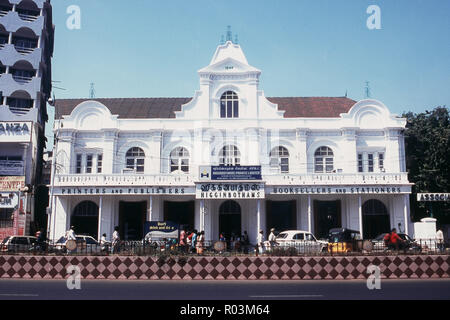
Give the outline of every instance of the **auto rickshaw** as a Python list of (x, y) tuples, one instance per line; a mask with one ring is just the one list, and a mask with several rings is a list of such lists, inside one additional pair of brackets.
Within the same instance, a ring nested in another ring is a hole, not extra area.
[(335, 228), (329, 230), (328, 253), (347, 253), (357, 251), (361, 249), (362, 242), (360, 232), (354, 230), (343, 228)]

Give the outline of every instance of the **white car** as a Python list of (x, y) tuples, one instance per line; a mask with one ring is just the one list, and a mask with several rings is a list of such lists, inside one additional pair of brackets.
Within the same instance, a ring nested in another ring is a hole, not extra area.
[[(327, 251), (328, 242), (319, 240), (317, 240), (313, 234), (307, 231), (297, 230), (289, 230), (281, 232), (277, 235), (274, 247), (288, 248), (289, 247), (295, 248), (299, 254), (319, 254)], [(271, 249), (269, 241), (265, 242), (266, 249), (270, 250)]]

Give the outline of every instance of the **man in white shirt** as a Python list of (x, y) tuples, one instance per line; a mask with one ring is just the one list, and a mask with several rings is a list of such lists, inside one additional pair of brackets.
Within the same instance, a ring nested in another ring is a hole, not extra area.
[(276, 241), (276, 237), (274, 233), (275, 231), (275, 229), (273, 228), (269, 231), (271, 231), (270, 236), (269, 234), (268, 241), (269, 241), (271, 250), (272, 250), (275, 245)]
[(120, 242), (119, 227), (116, 226), (113, 233), (112, 238), (112, 244), (111, 253), (118, 253), (120, 248)]
[[(76, 241), (76, 236), (74, 230), (74, 226), (71, 226), (69, 230), (67, 231), (66, 236), (66, 240), (69, 241), (71, 240)], [(73, 250), (67, 250), (67, 251), (69, 254), (72, 253)]]
[(260, 230), (257, 239), (257, 252), (262, 253), (260, 254), (264, 253), (264, 239), (263, 230)]
[(442, 230), (439, 229), (436, 234), (436, 236), (437, 246), (440, 252), (443, 252), (444, 250), (444, 236)]

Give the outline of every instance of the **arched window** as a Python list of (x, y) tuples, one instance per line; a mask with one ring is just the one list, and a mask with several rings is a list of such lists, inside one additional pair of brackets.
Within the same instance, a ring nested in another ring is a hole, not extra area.
[(141, 148), (137, 147), (132, 147), (134, 148), (129, 149), (126, 154), (126, 167), (127, 169), (131, 169), (138, 173), (143, 173), (144, 171), (145, 158), (145, 154), (143, 150)]
[(223, 118), (238, 118), (239, 116), (239, 99), (236, 93), (232, 91), (226, 91), (222, 96), (220, 100), (220, 117)]
[(73, 213), (71, 219), (71, 225), (73, 225), (75, 233), (79, 235), (89, 235), (97, 239), (98, 233), (98, 216), (99, 210), (98, 205), (91, 201), (83, 201), (74, 208)]
[(289, 153), (287, 149), (287, 148), (281, 146), (274, 148), (270, 153), (270, 165), (274, 167), (280, 167), (280, 172), (283, 173), (288, 173), (289, 171)]
[(186, 148), (180, 147), (176, 147), (170, 154), (170, 172), (181, 171), (187, 173), (189, 172), (189, 153)]
[(239, 166), (240, 164), (240, 157), (241, 157), (239, 149), (236, 146), (232, 145), (227, 145), (222, 148), (219, 154), (219, 164), (223, 166)]
[(241, 235), (242, 228), (241, 209), (240, 205), (236, 201), (228, 200), (221, 204), (219, 211), (219, 233), (223, 235), (226, 239), (228, 241), (237, 236)]
[(315, 157), (314, 164), (315, 162), (315, 173), (330, 173), (334, 171), (334, 155), (332, 150), (328, 147), (322, 146), (316, 150), (314, 157)]
[(365, 202), (362, 207), (363, 221), (363, 235), (365, 239), (373, 239), (381, 234), (386, 233), (390, 231), (390, 217), (387, 209), (383, 202), (375, 199), (372, 199)]

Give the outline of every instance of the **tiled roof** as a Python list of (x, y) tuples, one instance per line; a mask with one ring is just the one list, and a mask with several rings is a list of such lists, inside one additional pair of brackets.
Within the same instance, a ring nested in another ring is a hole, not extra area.
[[(113, 115), (119, 115), (119, 118), (126, 119), (165, 118), (175, 118), (175, 111), (181, 111), (181, 106), (192, 100), (192, 98), (103, 98), (101, 99), (65, 99), (57, 100), (55, 106), (56, 111), (55, 117), (59, 119), (62, 115), (69, 115), (76, 106), (85, 101), (92, 100), (98, 101), (108, 107)], [(303, 117), (310, 118), (314, 117), (321, 118), (339, 117), (340, 113), (347, 113), (356, 102), (346, 97), (269, 97), (268, 100), (273, 103), (278, 104), (278, 109), (285, 112), (285, 118), (292, 118)]]

